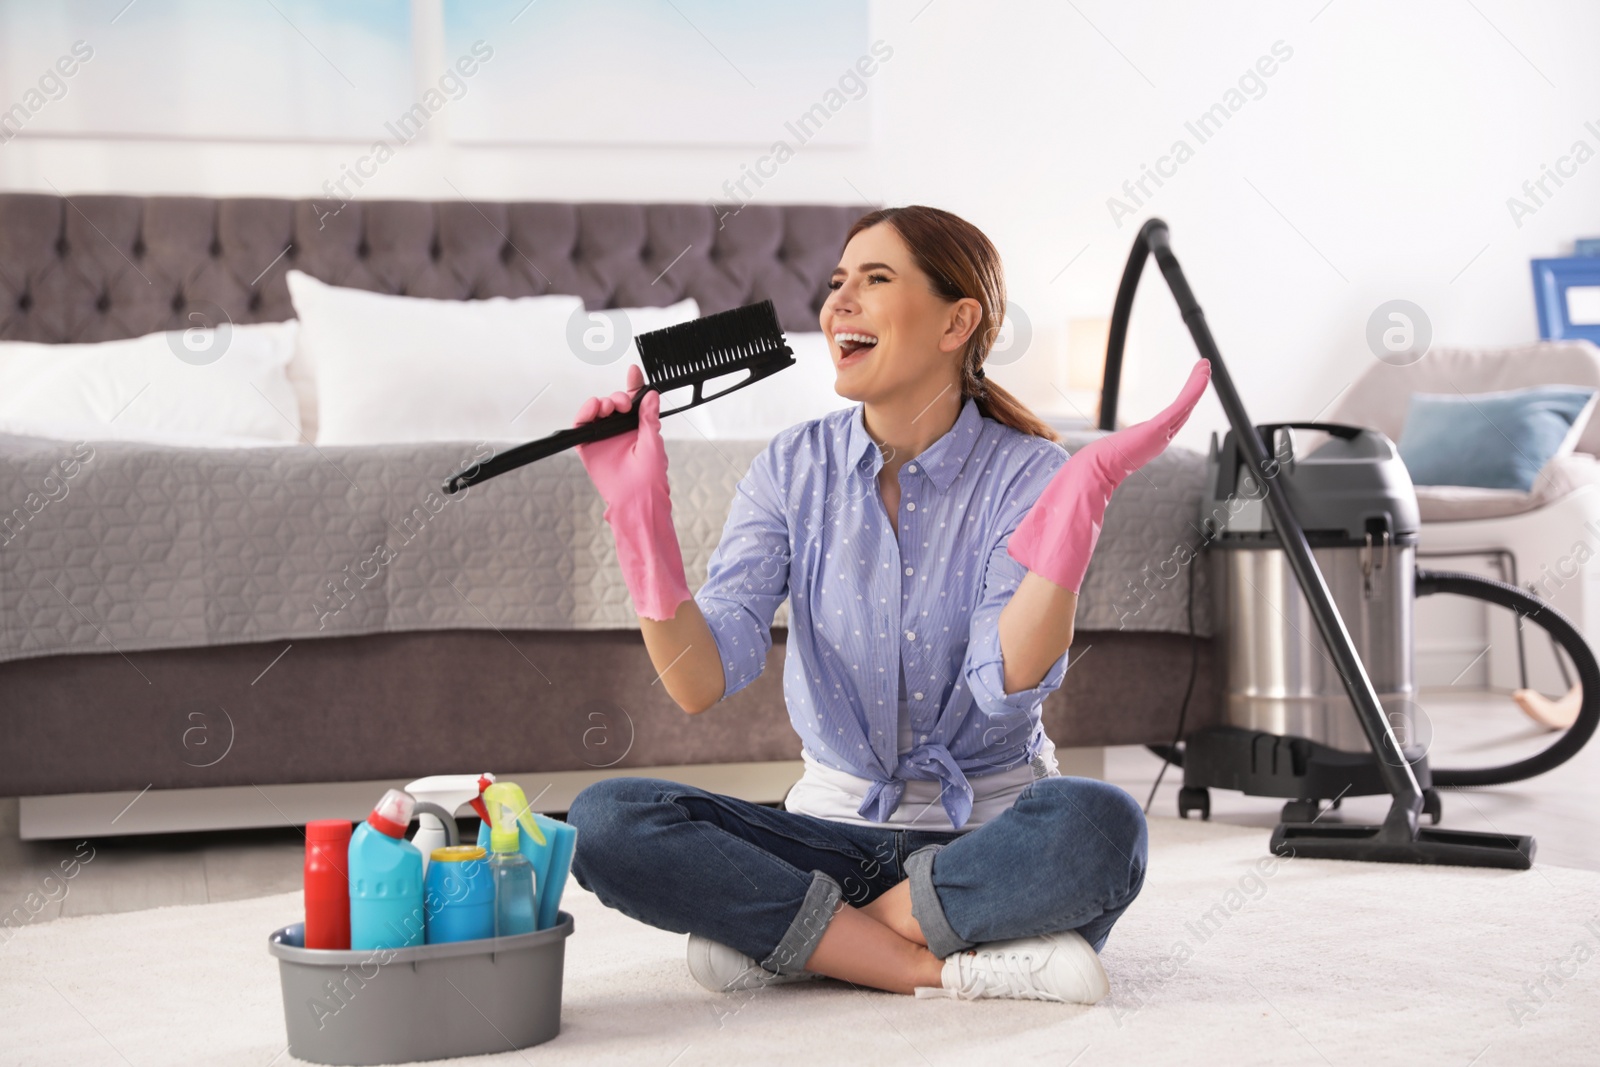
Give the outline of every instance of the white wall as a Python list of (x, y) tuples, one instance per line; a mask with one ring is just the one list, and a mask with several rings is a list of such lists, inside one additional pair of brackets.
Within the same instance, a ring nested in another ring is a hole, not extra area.
[[(1412, 299), (1430, 316), (1436, 343), (1505, 343), (1536, 337), (1528, 258), (1568, 253), (1572, 237), (1600, 235), (1600, 161), (1588, 160), (1519, 227), (1506, 202), (1581, 139), (1600, 150), (1600, 5), (1580, 0), (1521, 5), (1506, 0), (1160, 3), (873, 0), (871, 36), (894, 48), (857, 105), (874, 108), (875, 141), (864, 149), (804, 148), (757, 191), (756, 202), (925, 202), (958, 212), (983, 227), (1004, 253), (1012, 295), (1035, 323), (1034, 348), (996, 376), (1053, 409), (1064, 406), (1049, 383), (1067, 315), (1106, 315), (1133, 233), (1151, 212), (1164, 218), (1250, 413), (1258, 421), (1315, 417), (1373, 358), (1363, 338), (1369, 313), (1389, 298)], [(446, 116), (362, 188), (369, 198), (723, 200), (723, 185), (763, 153), (758, 148), (465, 147), (449, 143)], [(21, 138), (0, 145), (0, 189), (311, 197), (365, 146)], [(1138, 353), (1122, 414), (1143, 419), (1167, 403), (1195, 355), (1158, 275), (1149, 271), (1137, 311)], [(1206, 144), (1184, 130), (1280, 40), (1293, 54)], [(1116, 225), (1106, 202), (1183, 137), (1195, 151), (1133, 216)], [(1209, 394), (1178, 441), (1197, 448), (1226, 420)], [(447, 62), (437, 38), (418, 41), (419, 74)], [(413, 0), (425, 25), (438, 16), (433, 0)], [(712, 51), (684, 62), (722, 62)]]

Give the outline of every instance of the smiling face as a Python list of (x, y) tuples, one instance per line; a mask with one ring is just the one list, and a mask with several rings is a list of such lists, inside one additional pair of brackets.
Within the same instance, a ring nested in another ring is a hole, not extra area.
[(921, 399), (924, 404), (948, 388), (959, 393), (958, 363), (982, 312), (975, 298), (948, 302), (935, 292), (930, 278), (918, 268), (898, 231), (891, 224), (879, 223), (860, 231), (848, 242), (830, 282), (831, 293), (818, 315), (821, 329), (828, 336), (836, 373), (835, 392), (849, 400), (880, 404)]

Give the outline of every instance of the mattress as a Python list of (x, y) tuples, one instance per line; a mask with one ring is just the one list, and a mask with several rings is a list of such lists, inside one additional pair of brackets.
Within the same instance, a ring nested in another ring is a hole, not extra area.
[[(0, 434), (0, 661), (67, 653), (129, 651), (426, 630), (619, 630), (637, 626), (598, 497), (572, 452), (521, 468), (452, 497), (438, 490), (444, 476), (490, 453), (483, 443), (200, 449), (120, 442), (87, 443)], [(1175, 446), (1130, 477), (1114, 497), (1080, 596), (1077, 629), (1188, 632), (1187, 571), (1194, 569), (1194, 632), (1211, 635), (1207, 568), (1188, 566), (1201, 539), (1195, 523), (1202, 492), (1203, 456)], [(690, 586), (697, 589), (724, 524), (735, 487), (764, 441), (668, 441), (667, 446), (675, 518)], [(1087, 437), (1073, 434), (1063, 442), (1070, 452)]]

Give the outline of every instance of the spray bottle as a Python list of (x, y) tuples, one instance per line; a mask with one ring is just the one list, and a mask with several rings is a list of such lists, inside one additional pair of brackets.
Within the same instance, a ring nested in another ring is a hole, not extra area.
[[(493, 774), (485, 773), (481, 775), (466, 774), (429, 776), (412, 782), (404, 789), (420, 803), (432, 803), (454, 816), (460, 807), (470, 802), (481, 820), (488, 821), (488, 813), (480, 797), (484, 789), (495, 782)], [(420, 810), (417, 814), (418, 829), (411, 841), (422, 854), (424, 878), (434, 849), (450, 845), (445, 827), (433, 814)]]
[[(534, 866), (538, 902), (537, 928), (542, 931), (556, 925), (560, 917), (559, 905), (566, 886), (575, 850), (577, 831), (573, 825), (536, 812), (529, 812), (524, 819), (532, 822), (541, 833), (521, 833), (521, 851)], [(486, 819), (480, 827), (476, 843), (485, 850), (489, 849), (491, 826)]]
[(543, 834), (527, 815), (528, 804), (521, 788), (513, 783), (498, 783), (488, 787), (484, 794), (491, 825), (490, 841), (491, 855), (489, 865), (495, 893), (495, 937), (502, 937), (534, 932), (536, 928), (536, 907), (535, 876), (533, 866), (520, 850), (519, 822), (542, 841)]

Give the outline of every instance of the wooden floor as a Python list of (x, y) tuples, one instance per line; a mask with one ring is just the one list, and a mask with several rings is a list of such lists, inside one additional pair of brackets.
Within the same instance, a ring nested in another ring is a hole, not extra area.
[[(94, 839), (90, 841), (22, 842), (16, 835), (17, 802), (0, 799), (0, 923), (19, 925), (62, 917), (231, 900), (291, 891), (300, 885), (304, 839), (293, 829)], [(1599, 739), (1574, 760), (1544, 777), (1506, 787), (1444, 793), (1444, 826), (1535, 835), (1538, 863), (1600, 870), (1600, 817), (1600, 743)], [(1547, 745), (1554, 736), (1536, 729), (1504, 695), (1454, 690), (1423, 693), (1420, 702), (1432, 723), (1434, 736), (1430, 758), (1437, 767), (1509, 762)], [(1261, 827), (1263, 852), (1280, 807), (1279, 802), (1212, 791), (1212, 817), (1215, 821)], [(1139, 746), (1107, 750), (1106, 776), (1144, 801), (1161, 763)], [(1348, 798), (1340, 810), (1346, 821), (1378, 821), (1387, 807), (1380, 798)], [(1169, 770), (1151, 809), (1151, 815), (1174, 816), (1181, 770)], [(63, 879), (75, 856), (93, 856)]]

